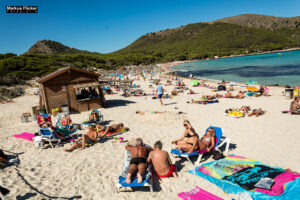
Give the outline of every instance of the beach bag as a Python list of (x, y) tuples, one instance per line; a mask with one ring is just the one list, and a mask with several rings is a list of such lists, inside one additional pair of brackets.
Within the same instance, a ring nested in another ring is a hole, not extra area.
[(36, 136), (33, 138), (33, 142), (36, 147), (42, 147), (43, 145), (43, 143), (42, 136)]

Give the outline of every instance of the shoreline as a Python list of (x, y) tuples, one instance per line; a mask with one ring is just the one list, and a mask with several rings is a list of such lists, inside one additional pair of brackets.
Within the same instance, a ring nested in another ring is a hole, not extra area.
[[(247, 56), (258, 55), (274, 53), (290, 51), (293, 51), (300, 50), (300, 47), (295, 47), (297, 48), (291, 48), (287, 49), (270, 51), (257, 53), (245, 54), (234, 55), (226, 56), (215, 58), (198, 59), (194, 60), (179, 61), (175, 61), (171, 62), (158, 64), (158, 66), (163, 68), (169, 73), (173, 73), (179, 77), (182, 78), (193, 79), (201, 81), (205, 81), (214, 82), (214, 83), (222, 81), (222, 80), (209, 79), (204, 77), (196, 77), (190, 78), (187, 74), (187, 76), (182, 75), (184, 74), (179, 74), (180, 71), (172, 69), (176, 66), (185, 63), (195, 62), (205, 60), (219, 59), (226, 58), (238, 57)], [(293, 87), (288, 84), (282, 84), (284, 85), (276, 84), (266, 84), (265, 86), (273, 87), (286, 88)], [(229, 82), (235, 83), (239, 84), (244, 85), (246, 84), (242, 82), (230, 81), (226, 81)]]

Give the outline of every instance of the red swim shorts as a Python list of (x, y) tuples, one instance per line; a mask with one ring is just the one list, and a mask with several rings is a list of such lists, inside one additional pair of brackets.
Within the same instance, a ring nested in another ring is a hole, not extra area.
[(175, 165), (171, 165), (170, 168), (169, 172), (165, 175), (160, 175), (156, 172), (158, 176), (158, 177), (162, 178), (166, 178), (172, 176), (173, 172), (177, 171), (176, 170), (176, 166)]

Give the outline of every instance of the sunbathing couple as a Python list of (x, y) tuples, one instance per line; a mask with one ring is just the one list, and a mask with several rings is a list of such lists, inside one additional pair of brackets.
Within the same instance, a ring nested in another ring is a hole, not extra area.
[(225, 110), (225, 113), (229, 113), (233, 111), (239, 111), (245, 113), (243, 114), (248, 114), (249, 117), (255, 115), (257, 117), (261, 115), (265, 114), (265, 110), (264, 112), (261, 108), (257, 109), (253, 109), (251, 113), (250, 114), (251, 109), (250, 106), (243, 106), (239, 109), (229, 109)]
[(150, 147), (143, 145), (142, 139), (138, 138), (137, 137), (135, 145), (128, 145), (124, 148), (127, 148), (125, 149), (131, 152), (131, 159), (128, 172), (126, 179), (126, 183), (131, 183), (131, 177), (137, 175), (138, 181), (138, 183), (141, 183), (144, 175), (146, 171), (147, 163), (152, 163), (157, 174), (160, 178), (164, 178), (168, 177), (173, 176), (177, 178), (176, 169), (176, 168), (172, 163), (168, 153), (167, 152), (162, 150), (162, 143), (158, 140), (154, 145), (154, 150)]
[(179, 150), (182, 154), (183, 151), (189, 153), (191, 153), (198, 150), (203, 150), (207, 149), (209, 153), (215, 145), (215, 139), (216, 135), (215, 134), (215, 130), (212, 128), (208, 129), (207, 133), (200, 139), (199, 140), (199, 136), (195, 131), (188, 120), (185, 120), (183, 124), (184, 128), (185, 126), (185, 131), (182, 137), (181, 137), (171, 143), (176, 145), (175, 148)]

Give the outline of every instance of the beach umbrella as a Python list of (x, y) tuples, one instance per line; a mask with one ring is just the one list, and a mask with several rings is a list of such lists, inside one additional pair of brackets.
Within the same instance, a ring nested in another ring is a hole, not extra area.
[(252, 80), (248, 81), (247, 80), (246, 84), (258, 84), (256, 81)]
[(250, 86), (250, 87), (245, 88), (250, 91), (255, 92), (260, 91), (255, 87)]

